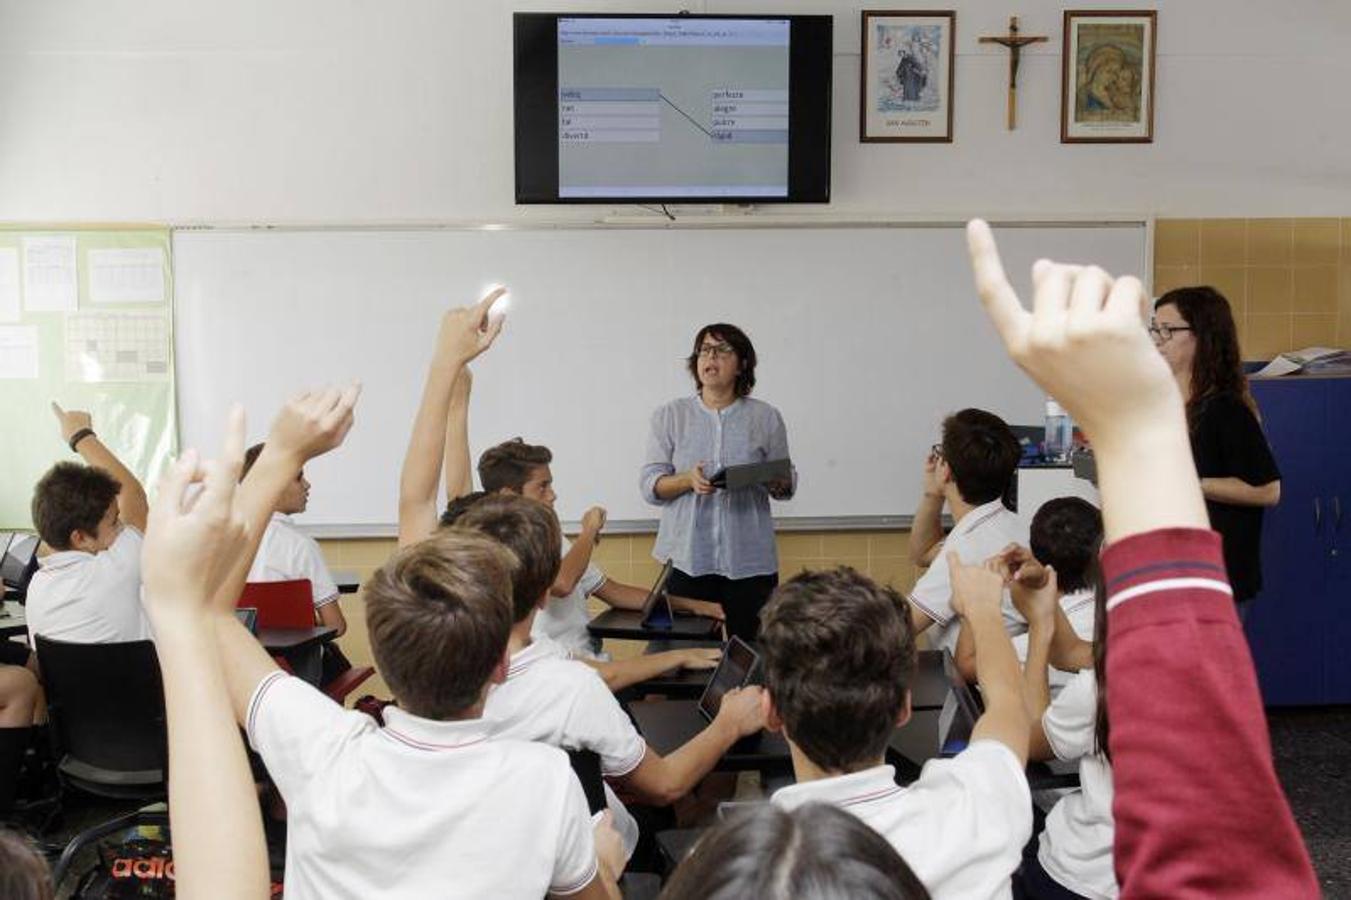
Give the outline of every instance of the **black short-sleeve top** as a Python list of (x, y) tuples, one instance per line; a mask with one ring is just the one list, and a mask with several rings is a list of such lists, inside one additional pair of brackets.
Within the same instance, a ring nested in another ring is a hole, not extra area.
[[(1280, 479), (1280, 473), (1257, 417), (1240, 396), (1230, 393), (1219, 393), (1198, 401), (1191, 418), (1191, 445), (1199, 478), (1236, 477), (1254, 487)], [(1212, 527), (1221, 535), (1226, 566), (1236, 601), (1250, 599), (1260, 591), (1262, 584), (1260, 545), (1263, 511), (1261, 507), (1228, 504), (1207, 499), (1207, 507)]]

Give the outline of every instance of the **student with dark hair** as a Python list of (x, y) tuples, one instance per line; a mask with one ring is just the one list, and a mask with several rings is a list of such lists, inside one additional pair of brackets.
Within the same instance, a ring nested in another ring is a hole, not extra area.
[(32, 502), (32, 517), (42, 541), (55, 551), (43, 559), (27, 590), (26, 611), (29, 633), (76, 643), (109, 643), (150, 639), (151, 632), (140, 603), (140, 557), (148, 505), (145, 491), (138, 480), (97, 437), (88, 412), (63, 409), (55, 403), (51, 404), (64, 440), (85, 463), (58, 462), (36, 485)]
[(1042, 260), (1032, 268), (1035, 314), (1025, 310), (1006, 278), (989, 226), (978, 220), (968, 225), (968, 241), (978, 292), (1011, 358), (1082, 425), (1096, 452), (1107, 545), (1102, 560), (1111, 651), (1106, 660), (1110, 755), (1113, 779), (1114, 867), (1122, 897), (1317, 897), (1320, 887), (1273, 767), (1269, 737), (1253, 665), (1225, 575), (1220, 537), (1208, 529), (1207, 512), (1190, 445), (1184, 396), (1163, 358), (1151, 347), (1145, 328), (1149, 300), (1138, 278), (1113, 278), (1096, 266), (1065, 265)]
[(1226, 568), (1242, 618), (1262, 586), (1260, 542), (1264, 508), (1276, 505), (1280, 499), (1281, 476), (1260, 424), (1257, 408), (1244, 373), (1235, 326), (1228, 301), (1212, 287), (1188, 287), (1171, 290), (1156, 301), (1150, 332), (1159, 351), (1169, 365), (1184, 399), (1193, 455), (1212, 527), (1221, 535)]
[[(435, 895), (616, 897), (622, 854), (607, 816), (593, 827), (582, 791), (564, 754), (540, 745), (493, 739), (483, 709), (488, 690), (504, 676), (511, 623), (511, 554), (497, 542), (453, 529), (396, 554), (368, 581), (364, 594), (371, 645), (377, 665), (399, 704), (386, 709), (384, 728), (364, 713), (344, 709), (301, 680), (284, 674), (233, 614), (234, 602), (270, 512), (306, 462), (338, 446), (351, 426), (356, 390), (305, 395), (288, 404), (272, 428), (260, 457), (239, 490), (250, 542), (215, 597), (216, 636), (235, 713), (287, 804), (286, 892), (304, 897), (431, 896)], [(469, 308), (448, 313), (442, 328), (454, 345), (474, 344), (487, 309)]]
[[(717, 663), (718, 651), (696, 648), (668, 651), (617, 662), (600, 659), (588, 631), (587, 597), (595, 596), (612, 607), (641, 610), (649, 590), (611, 579), (590, 560), (606, 520), (605, 509), (593, 506), (583, 518), (581, 531), (574, 542), (562, 539), (561, 562), (546, 605), (536, 613), (532, 636), (550, 638), (562, 646), (574, 657), (595, 666), (612, 690), (618, 690), (683, 666), (691, 668), (711, 668)], [(523, 496), (542, 502), (553, 510), (556, 499), (549, 462), (553, 455), (545, 446), (524, 444), (520, 437), (488, 449), (479, 460), (479, 474), (485, 491)], [(716, 604), (674, 595), (669, 598), (674, 609), (719, 619), (724, 618), (722, 608)]]
[(831, 803), (859, 817), (892, 844), (935, 898), (992, 898), (1008, 896), (1010, 877), (1031, 834), (1031, 798), (1024, 771), (1029, 733), (1017, 662), (1004, 629), (1001, 610), (1002, 580), (995, 574), (954, 561), (954, 605), (975, 637), (986, 710), (975, 725), (969, 746), (954, 758), (927, 762), (918, 780), (903, 789), (896, 784), (894, 768), (883, 761), (888, 739), (910, 716), (909, 682), (915, 667), (915, 646), (902, 596), (849, 568), (800, 574), (778, 588), (764, 612), (760, 637), (770, 727), (780, 728), (791, 747), (797, 784), (777, 790), (771, 802), (789, 810), (813, 801)]
[(599, 758), (608, 801), (629, 856), (638, 844), (638, 825), (617, 797), (619, 792), (649, 806), (666, 806), (690, 792), (739, 738), (759, 731), (764, 723), (759, 687), (727, 692), (715, 721), (679, 749), (665, 757), (649, 747), (596, 671), (574, 659), (552, 639), (532, 637), (533, 619), (545, 601), (559, 565), (559, 528), (556, 516), (540, 502), (505, 494), (482, 499), (459, 520), (459, 527), (481, 531), (503, 543), (515, 556), (512, 588), (514, 611), (506, 678), (488, 694), (485, 715), (493, 721), (495, 735), (596, 752)]
[(786, 482), (729, 490), (715, 489), (709, 478), (725, 467), (784, 459), (790, 456), (786, 428), (777, 408), (749, 396), (755, 385), (756, 353), (747, 335), (733, 324), (715, 323), (699, 329), (687, 365), (697, 392), (662, 405), (652, 416), (640, 486), (642, 497), (662, 510), (653, 556), (660, 561), (673, 560), (675, 569), (668, 583), (671, 593), (719, 603), (725, 611), (729, 633), (747, 640), (753, 639), (759, 624), (758, 615), (778, 581), (778, 557), (769, 499), (790, 500), (796, 489), (796, 473)]
[(689, 856), (679, 865), (661, 895), (662, 900), (846, 900), (929, 900), (929, 894), (909, 866), (883, 838), (850, 814), (826, 803), (810, 803), (788, 812), (771, 805), (758, 805), (729, 817), (703, 835)]
[[(307, 509), (310, 486), (302, 471), (280, 496), (248, 574), (248, 582), (267, 582), (303, 579), (310, 581), (316, 620), (322, 625), (333, 628), (339, 638), (346, 632), (347, 624), (339, 602), (340, 593), (316, 540), (300, 531), (291, 517)], [(245, 478), (265, 447), (260, 443), (249, 447), (245, 454), (241, 477)]]
[[(935, 647), (955, 651), (959, 630), (951, 604), (952, 592), (947, 556), (954, 553), (966, 564), (981, 563), (1011, 544), (1026, 544), (1027, 533), (1019, 518), (1001, 501), (1013, 477), (1021, 453), (1015, 437), (1001, 418), (980, 409), (964, 409), (947, 417), (942, 424), (942, 442), (931, 449), (924, 466), (922, 498), (914, 516), (909, 545), (910, 557), (918, 564), (927, 566), (909, 597), (912, 623), (917, 634), (936, 624), (939, 630), (930, 640)], [(1005, 625), (1011, 634), (1024, 630), (1024, 625), (1007, 597), (1004, 604)], [(947, 538), (943, 537), (941, 516), (946, 506), (955, 523)]]
[[(1027, 568), (1027, 573), (1049, 567), (1056, 572), (1059, 593), (1056, 617), (1064, 625), (1057, 633), (1061, 639), (1054, 645), (1049, 680), (1052, 691), (1059, 691), (1079, 668), (1068, 642), (1076, 641), (1091, 642), (1095, 634), (1096, 610), (1100, 572), (1098, 557), (1101, 551), (1103, 530), (1101, 512), (1083, 498), (1063, 497), (1046, 501), (1033, 517), (1030, 529), (1030, 548), (1011, 545), (998, 555), (996, 562), (1012, 585), (1020, 566), (1027, 562), (1038, 564)], [(955, 655), (957, 667), (968, 680), (976, 678), (973, 645), (964, 631), (959, 638)], [(1015, 652), (1021, 662), (1027, 660), (1029, 636), (1024, 632), (1013, 637)]]

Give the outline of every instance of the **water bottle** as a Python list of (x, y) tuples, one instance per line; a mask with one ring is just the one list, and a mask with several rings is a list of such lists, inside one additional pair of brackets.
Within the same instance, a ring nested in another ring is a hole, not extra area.
[(1045, 407), (1045, 434), (1044, 438), (1045, 456), (1048, 462), (1063, 463), (1069, 461), (1073, 446), (1073, 424), (1069, 415), (1059, 403), (1048, 397)]

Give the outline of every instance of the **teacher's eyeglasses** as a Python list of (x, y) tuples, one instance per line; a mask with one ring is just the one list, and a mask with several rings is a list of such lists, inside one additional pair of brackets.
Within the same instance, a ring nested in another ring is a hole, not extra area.
[(735, 352), (733, 347), (729, 344), (725, 343), (719, 344), (709, 344), (700, 346), (696, 354), (702, 358), (715, 358), (733, 355)]
[(1148, 327), (1148, 331), (1154, 339), (1161, 343), (1165, 343), (1169, 341), (1175, 332), (1190, 331), (1194, 330), (1189, 326), (1177, 326), (1164, 323), (1151, 322)]

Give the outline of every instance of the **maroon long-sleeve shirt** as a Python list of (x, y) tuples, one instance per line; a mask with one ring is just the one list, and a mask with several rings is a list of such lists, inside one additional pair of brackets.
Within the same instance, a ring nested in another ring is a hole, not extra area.
[(1102, 554), (1109, 599), (1107, 693), (1114, 788), (1115, 867), (1123, 898), (1317, 898), (1319, 888), (1312, 864), (1274, 770), (1265, 716), (1249, 651), (1228, 586), (1219, 535), (1204, 530), (1168, 529), (1130, 537), (1112, 545)]

